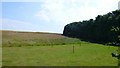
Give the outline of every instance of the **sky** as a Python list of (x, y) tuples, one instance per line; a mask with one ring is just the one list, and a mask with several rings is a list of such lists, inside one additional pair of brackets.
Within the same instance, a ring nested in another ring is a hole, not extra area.
[(115, 10), (118, 9), (118, 3), (120, 0), (2, 0), (2, 2), (0, 2), (0, 9), (3, 11), (0, 11), (1, 15), (0, 13), (0, 26), (2, 26), (2, 28), (0, 28), (0, 30), (7, 30), (24, 31), (41, 32), (61, 33), (63, 33), (64, 26), (67, 24), (72, 23), (70, 22), (75, 22), (92, 19), (96, 19), (94, 18), (98, 15), (108, 14), (107, 13)]

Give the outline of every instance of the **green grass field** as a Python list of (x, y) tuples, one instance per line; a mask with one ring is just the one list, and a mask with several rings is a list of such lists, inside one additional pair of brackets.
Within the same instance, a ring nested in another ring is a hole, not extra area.
[(108, 47), (102, 46), (98, 44), (82, 44), (81, 46), (76, 44), (75, 47), (75, 51), (73, 54), (72, 47), (74, 45), (57, 45), (52, 47), (50, 46), (31, 46), (15, 47), (3, 47), (3, 66), (49, 66), (47, 65), (54, 66), (117, 66), (118, 62), (117, 63), (117, 58), (113, 58), (111, 55), (111, 52), (117, 49), (114, 47)]
[[(118, 62), (120, 68), (120, 57), (119, 55), (119, 59)], [(118, 52), (120, 55), (120, 47), (118, 47)]]
[[(3, 31), (3, 35), (2, 36), (3, 38), (2, 43), (3, 41), (2, 50), (2, 62), (3, 66), (117, 66), (118, 64), (118, 60), (117, 58), (113, 58), (111, 55), (112, 52), (115, 52), (119, 49), (116, 47), (110, 46), (106, 46), (99, 44), (92, 43), (80, 41), (79, 39), (74, 38), (70, 38), (63, 36), (59, 34), (55, 34), (39, 33), (23, 33), (15, 32)], [(73, 51), (73, 45), (74, 47), (74, 54)]]

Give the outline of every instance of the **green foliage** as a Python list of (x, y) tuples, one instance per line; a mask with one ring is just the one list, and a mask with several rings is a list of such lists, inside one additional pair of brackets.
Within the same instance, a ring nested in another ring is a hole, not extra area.
[(85, 20), (81, 22), (75, 22), (68, 24), (64, 27), (63, 35), (71, 37), (81, 38), (80, 39), (92, 42), (102, 43), (106, 44), (104, 43), (114, 42), (118, 43), (120, 41), (118, 37), (120, 32), (120, 10), (115, 10), (117, 11), (109, 12), (108, 14), (102, 15), (98, 15), (95, 20), (91, 19), (89, 20)]

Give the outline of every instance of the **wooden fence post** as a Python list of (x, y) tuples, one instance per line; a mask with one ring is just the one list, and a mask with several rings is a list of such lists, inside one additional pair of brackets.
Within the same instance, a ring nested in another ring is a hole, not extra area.
[(73, 46), (73, 54), (74, 52), (74, 44)]

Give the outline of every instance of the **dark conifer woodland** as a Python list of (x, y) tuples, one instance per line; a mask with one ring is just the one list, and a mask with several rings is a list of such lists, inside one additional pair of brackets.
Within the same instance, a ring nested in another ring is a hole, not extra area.
[(69, 24), (67, 24), (64, 28), (63, 35), (71, 37), (79, 38), (79, 39), (91, 42), (106, 44), (107, 43), (114, 43), (115, 45), (119, 45), (120, 43), (119, 44), (120, 40), (120, 10), (117, 10), (110, 12), (104, 15), (99, 15), (94, 19), (96, 20), (91, 19), (78, 22), (73, 22)]

